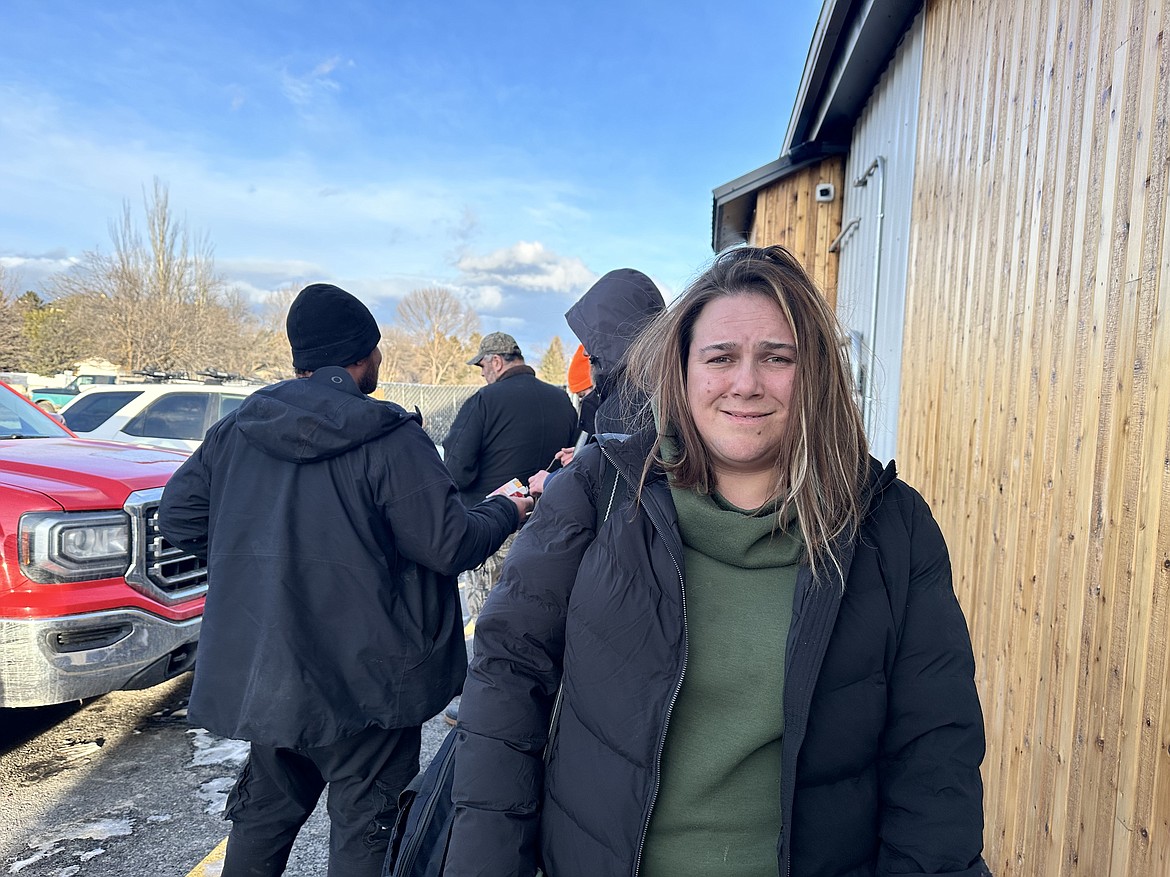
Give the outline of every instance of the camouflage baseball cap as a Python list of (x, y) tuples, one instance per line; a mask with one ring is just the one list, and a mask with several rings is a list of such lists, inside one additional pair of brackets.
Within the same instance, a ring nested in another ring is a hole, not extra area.
[(493, 332), (483, 338), (476, 354), (472, 359), (468, 360), (469, 365), (478, 366), (485, 357), (492, 355), (511, 355), (522, 356), (521, 351), (514, 337), (506, 333), (500, 332)]

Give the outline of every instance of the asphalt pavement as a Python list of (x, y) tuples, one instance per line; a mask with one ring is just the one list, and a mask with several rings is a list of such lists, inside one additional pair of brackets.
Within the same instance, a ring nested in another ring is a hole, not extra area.
[[(0, 873), (28, 877), (186, 877), (218, 877), (228, 823), (221, 818), (224, 802), (246, 753), (246, 743), (221, 739), (189, 724), (186, 715), (190, 673), (147, 691), (114, 693), (82, 703), (32, 710), (0, 710)], [(318, 877), (327, 871), (328, 823), (323, 800), (298, 838), (286, 873), (291, 877)], [(438, 716), (423, 726), (423, 764), (428, 763), (450, 727)]]

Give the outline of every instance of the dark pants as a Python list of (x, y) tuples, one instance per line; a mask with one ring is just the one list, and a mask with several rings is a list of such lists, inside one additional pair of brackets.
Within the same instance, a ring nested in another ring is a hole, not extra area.
[(274, 877), (283, 873), (296, 836), (313, 811), (323, 790), (328, 786), (327, 807), (331, 823), (328, 877), (379, 877), (396, 816), (398, 794), (419, 771), (420, 727), (390, 730), (374, 728), (328, 746), (303, 749), (277, 748), (252, 744), (250, 754), (226, 803), (225, 818), (232, 820), (222, 877)]

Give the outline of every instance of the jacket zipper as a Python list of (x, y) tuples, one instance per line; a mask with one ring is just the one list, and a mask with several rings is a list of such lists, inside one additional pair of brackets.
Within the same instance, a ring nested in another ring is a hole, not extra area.
[(671, 548), (671, 543), (652, 513), (647, 508), (647, 515), (653, 527), (666, 546), (679, 579), (683, 628), (683, 660), (677, 682), (669, 704), (666, 716), (659, 739), (655, 763), (655, 779), (651, 800), (644, 819), (636, 856), (633, 877), (638, 877), (650, 821), (660, 788), (661, 763), (667, 731), (673, 710), (679, 696), (687, 668), (688, 646), (685, 589), (684, 579), (681, 566)]

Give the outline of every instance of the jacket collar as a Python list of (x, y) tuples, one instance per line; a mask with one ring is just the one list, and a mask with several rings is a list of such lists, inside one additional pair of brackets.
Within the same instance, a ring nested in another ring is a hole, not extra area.
[(520, 375), (528, 375), (535, 376), (535, 370), (526, 364), (519, 364), (511, 367), (502, 372), (497, 378), (496, 382)]
[(314, 371), (306, 380), (357, 396), (364, 396), (349, 371), (342, 367), (336, 366), (325, 366)]

